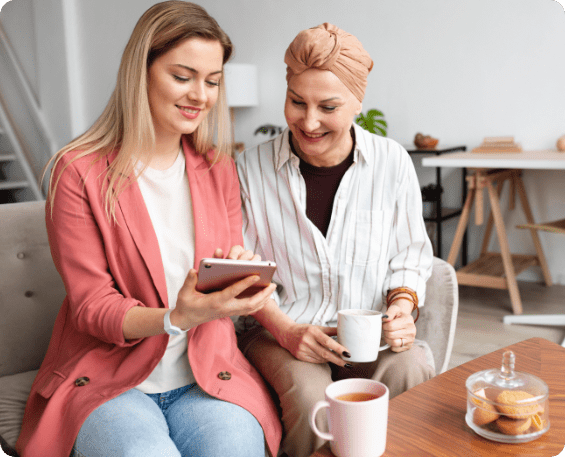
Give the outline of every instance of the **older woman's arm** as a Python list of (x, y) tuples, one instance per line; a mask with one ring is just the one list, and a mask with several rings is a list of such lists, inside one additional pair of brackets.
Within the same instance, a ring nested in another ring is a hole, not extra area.
[(313, 363), (320, 363), (331, 362), (340, 366), (346, 366), (347, 362), (340, 358), (339, 354), (347, 353), (347, 349), (338, 343), (331, 337), (337, 334), (337, 329), (333, 327), (328, 327), (305, 324), (298, 324), (282, 311), (281, 311), (274, 299), (270, 299), (268, 303), (259, 311), (252, 316), (274, 336), (278, 343), (295, 357), (300, 360)]
[[(385, 281), (384, 291), (392, 290), (402, 287), (408, 288), (415, 292), (419, 301), (419, 307), (424, 306), (426, 282), (430, 275), (433, 257), (432, 245), (427, 234), (422, 214), (422, 206), (421, 193), (414, 166), (407, 152), (399, 146), (400, 162), (397, 172), (397, 190), (396, 215), (389, 242), (389, 251), (391, 255), (389, 262), (389, 274)], [(409, 294), (400, 294), (399, 297), (406, 297), (394, 302), (387, 310), (388, 319), (383, 319), (383, 334), (386, 342), (390, 344), (393, 351), (400, 352), (408, 349), (412, 346), (416, 333), (412, 314), (414, 306)]]

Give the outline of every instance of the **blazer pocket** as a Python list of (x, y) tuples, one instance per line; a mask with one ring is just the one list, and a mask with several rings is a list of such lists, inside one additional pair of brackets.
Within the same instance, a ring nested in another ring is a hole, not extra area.
[(57, 372), (53, 372), (49, 374), (38, 389), (37, 393), (46, 399), (49, 399), (66, 378), (67, 377)]
[(360, 211), (353, 211), (347, 235), (347, 240), (346, 263), (349, 265), (367, 266), (377, 262), (381, 251), (384, 219), (384, 210), (362, 210)]

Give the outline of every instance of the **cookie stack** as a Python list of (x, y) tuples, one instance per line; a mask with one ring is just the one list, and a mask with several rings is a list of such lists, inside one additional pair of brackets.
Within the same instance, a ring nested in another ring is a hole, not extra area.
[(503, 390), (498, 393), (492, 389), (487, 389), (490, 391), (488, 397), (484, 388), (474, 392), (475, 398), (471, 398), (471, 402), (476, 406), (472, 409), (473, 423), (481, 427), (488, 426), (488, 430), (497, 431), (506, 435), (522, 435), (542, 431), (546, 425), (545, 412), (544, 406), (537, 401), (535, 397), (527, 392), (519, 390), (515, 391)]

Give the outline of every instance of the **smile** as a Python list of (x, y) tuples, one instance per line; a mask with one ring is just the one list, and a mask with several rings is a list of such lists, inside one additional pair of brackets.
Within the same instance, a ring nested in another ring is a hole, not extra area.
[(320, 138), (324, 136), (330, 132), (321, 133), (317, 134), (305, 132), (306, 131), (301, 130), (301, 131), (305, 137), (306, 136), (307, 138), (316, 139)]
[(176, 105), (182, 115), (187, 118), (191, 119), (195, 119), (199, 114), (201, 110), (197, 108), (188, 107), (184, 107)]

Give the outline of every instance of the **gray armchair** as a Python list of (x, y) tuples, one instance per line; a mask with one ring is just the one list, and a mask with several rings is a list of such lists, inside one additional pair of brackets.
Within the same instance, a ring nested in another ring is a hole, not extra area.
[(426, 341), (432, 351), (437, 375), (447, 370), (453, 346), (458, 312), (458, 288), (455, 270), (452, 266), (443, 260), (435, 257), (433, 261), (433, 267), (432, 274), (427, 283), (425, 305), (421, 310), (421, 314), (416, 324), (417, 330), (417, 338)]
[[(26, 401), (33, 381), (46, 351), (55, 319), (65, 295), (64, 286), (52, 262), (44, 221), (44, 201), (0, 205), (0, 319), (0, 441), (3, 451), (12, 457), (16, 455), (13, 448), (18, 437)], [(426, 341), (431, 349), (437, 372), (443, 372), (447, 368), (453, 343), (458, 304), (457, 284), (453, 268), (445, 262), (435, 258), (432, 276), (428, 282), (427, 298), (417, 325), (419, 338)]]

